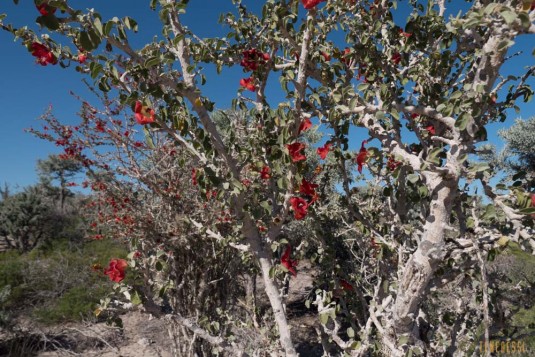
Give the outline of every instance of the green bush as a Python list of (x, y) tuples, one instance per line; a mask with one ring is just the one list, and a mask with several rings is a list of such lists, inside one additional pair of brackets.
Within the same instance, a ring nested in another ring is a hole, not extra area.
[(110, 292), (113, 284), (102, 273), (92, 269), (93, 263), (105, 268), (111, 258), (123, 258), (127, 255), (125, 247), (116, 242), (107, 240), (86, 242), (82, 244), (63, 239), (54, 241), (25, 254), (10, 252), (0, 253), (0, 291), (6, 287), (10, 292), (8, 297), (1, 302), (0, 311), (7, 311), (12, 315), (16, 313), (34, 317), (46, 324), (78, 320), (89, 315), (101, 298)]

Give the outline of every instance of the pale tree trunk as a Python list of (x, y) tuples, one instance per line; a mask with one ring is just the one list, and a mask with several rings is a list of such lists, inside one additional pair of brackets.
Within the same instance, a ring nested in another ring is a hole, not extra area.
[(446, 229), (449, 225), (450, 216), (457, 189), (457, 179), (451, 179), (447, 180), (435, 173), (425, 173), (428, 180), (428, 187), (432, 188), (432, 199), (423, 234), (417, 249), (411, 256), (403, 269), (399, 283), (397, 296), (392, 308), (392, 323), (389, 337), (395, 341), (402, 335), (408, 335), (412, 345), (420, 340), (415, 322), (421, 304), (425, 297), (429, 282), (440, 265), (446, 253), (444, 241)]
[(264, 284), (264, 289), (268, 297), (278, 329), (280, 343), (287, 357), (298, 356), (292, 341), (290, 327), (288, 323), (278, 285), (270, 276), (269, 272), (273, 266), (271, 262), (271, 258), (269, 253), (262, 244), (261, 238), (255, 225), (248, 215), (243, 218), (244, 225), (242, 230), (251, 247), (251, 251), (254, 252), (260, 264), (261, 271)]

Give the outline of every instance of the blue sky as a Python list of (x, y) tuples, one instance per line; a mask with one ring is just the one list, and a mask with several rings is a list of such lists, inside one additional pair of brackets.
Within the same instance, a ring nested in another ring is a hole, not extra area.
[[(2, 110), (2, 116), (0, 128), (0, 161), (0, 185), (6, 182), (13, 187), (22, 187), (35, 183), (37, 179), (35, 171), (36, 160), (45, 158), (51, 153), (58, 153), (59, 149), (52, 144), (38, 139), (24, 132), (24, 128), (41, 126), (37, 119), (51, 104), (56, 116), (65, 122), (76, 122), (79, 103), (68, 94), (71, 90), (83, 96), (87, 94), (79, 74), (74, 71), (74, 66), (65, 70), (57, 66), (41, 67), (19, 41), (14, 43), (11, 34), (0, 30), (0, 44), (2, 51), (2, 59), (0, 63), (0, 103)], [(71, 0), (72, 6), (82, 8), (89, 4), (102, 14), (105, 20), (114, 16), (130, 16), (138, 21), (141, 31), (131, 39), (134, 46), (140, 46), (159, 34), (160, 27), (156, 12), (149, 11), (149, 0)], [(183, 21), (201, 37), (221, 36), (225, 33), (224, 28), (217, 21), (220, 13), (232, 10), (231, 0), (192, 0), (188, 6), (188, 12)], [(243, 73), (238, 66), (224, 71), (222, 77), (214, 78), (216, 72), (207, 68), (206, 75), (209, 82), (203, 89), (204, 93), (215, 101), (218, 108), (228, 107), (238, 88), (237, 84)], [(17, 7), (9, 0), (2, 0), (0, 11), (9, 15), (5, 22), (20, 26), (33, 24), (38, 14), (31, 0), (21, 0)], [(505, 65), (504, 70), (512, 74), (518, 74), (525, 66), (535, 64), (535, 59), (529, 55), (533, 50), (533, 40), (525, 36), (519, 38), (511, 53), (521, 50), (525, 51), (524, 55), (514, 57)], [(500, 147), (503, 145), (496, 135), (497, 129), (510, 126), (515, 118), (519, 116), (526, 118), (535, 115), (535, 106), (532, 102), (526, 105), (522, 103), (520, 115), (511, 110), (507, 122), (489, 125), (489, 141)], [(273, 103), (282, 98), (278, 89), (267, 93)], [(262, 1), (243, 1), (248, 4), (254, 3), (252, 10), (260, 7)], [(278, 87), (274, 77), (274, 86)]]

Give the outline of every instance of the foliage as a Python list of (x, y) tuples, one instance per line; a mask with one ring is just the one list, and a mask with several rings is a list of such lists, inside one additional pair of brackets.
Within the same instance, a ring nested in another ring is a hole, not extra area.
[(533, 149), (535, 145), (535, 117), (533, 117), (525, 120), (519, 119), (517, 120), (514, 125), (507, 129), (502, 130), (498, 133), (506, 142), (506, 147), (503, 156), (508, 157), (515, 154), (518, 158), (517, 170), (524, 170), (532, 173), (535, 172), (535, 154)]
[(29, 253), (21, 254), (14, 251), (1, 253), (0, 268), (0, 291), (6, 289), (10, 292), (2, 303), (2, 310), (8, 311), (15, 316), (22, 314), (33, 317), (46, 324), (68, 321), (76, 321), (90, 316), (100, 300), (111, 291), (111, 285), (100, 270), (92, 270), (92, 266), (104, 266), (111, 257), (126, 255), (123, 247), (111, 241), (94, 241), (82, 245), (64, 240), (54, 240), (53, 244), (46, 247), (38, 248)]
[[(136, 51), (130, 44), (138, 25), (131, 17), (104, 19), (96, 10), (78, 11), (66, 0), (37, 2), (58, 9), (36, 18), (46, 35), (40, 36), (30, 28), (2, 27), (20, 39), (42, 66), (78, 61), (77, 71), (95, 81), (90, 88), (101, 103), (96, 105), (83, 101), (77, 126), (64, 125), (49, 111), (43, 117), (47, 128), (31, 132), (64, 148), (63, 158), (78, 161), (88, 172), (95, 239), (111, 236), (129, 241), (131, 277), (114, 286), (117, 296), (126, 296), (154, 315), (170, 319), (175, 341), (188, 341), (197, 354), (212, 346), (214, 353), (270, 353), (297, 356), (285, 305), (290, 278), (283, 266), (292, 270), (302, 256), (310, 259), (319, 272), (308, 302), (318, 317), (315, 327), (326, 353), (345, 355), (443, 355), (491, 337), (493, 285), (488, 266), (506, 240), (525, 250), (534, 250), (532, 204), (524, 173), (515, 174), (495, 187), (490, 182), (498, 173), (488, 163), (474, 160), (478, 146), (486, 141), (488, 125), (505, 119), (507, 110), (531, 99), (533, 68), (526, 68), (522, 77), (511, 77), (502, 68), (517, 35), (534, 35), (533, 1), (476, 2), (456, 17), (445, 18), (446, 2), (350, 1), (266, 1), (260, 13), (249, 12), (244, 1), (232, 0), (237, 9), (221, 18), (228, 31), (225, 37), (200, 39), (181, 23), (188, 10), (188, 1), (150, 0), (150, 9), (159, 11), (163, 36)], [(247, 78), (236, 79), (237, 95), (231, 112), (214, 112), (215, 104), (202, 87), (210, 82), (201, 64), (208, 63), (220, 72), (232, 66), (242, 66)], [(270, 104), (268, 88), (276, 75), (286, 100)], [(256, 309), (256, 273), (269, 303), (269, 310)], [(398, 4), (410, 10), (405, 22), (394, 22)], [(361, 133), (366, 140), (355, 144), (349, 129)], [(83, 61), (65, 44), (68, 40), (83, 54)], [(102, 300), (101, 308), (110, 306), (111, 297)], [(314, 140), (323, 144), (322, 151), (315, 151)], [(176, 343), (176, 354), (188, 347)], [(482, 186), (485, 199), (474, 192)]]

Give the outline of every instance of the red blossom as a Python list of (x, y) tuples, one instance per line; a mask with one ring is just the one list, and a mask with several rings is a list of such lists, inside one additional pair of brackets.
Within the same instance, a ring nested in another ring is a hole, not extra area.
[(104, 270), (104, 274), (109, 276), (110, 280), (111, 280), (118, 283), (122, 281), (124, 279), (125, 275), (125, 270), (128, 264), (127, 264), (126, 260), (122, 259), (112, 259), (109, 264), (108, 268)]
[(83, 53), (79, 53), (78, 56), (78, 60), (80, 64), (82, 64), (86, 62), (87, 56), (87, 55)]
[(142, 255), (140, 251), (135, 251), (133, 255), (133, 258), (136, 259), (140, 258)]
[(387, 167), (390, 171), (394, 171), (402, 164), (400, 161), (396, 161), (392, 156), (390, 156), (387, 162)]
[(281, 265), (282, 265), (294, 276), (298, 275), (296, 273), (295, 267), (296, 268), (298, 264), (298, 260), (294, 260), (290, 259), (291, 251), (291, 246), (289, 245), (288, 244), (281, 258)]
[(308, 10), (312, 9), (316, 6), (322, 2), (327, 1), (325, 0), (301, 0), (301, 1), (303, 4), (304, 8)]
[(433, 125), (429, 125), (425, 127), (426, 128), (424, 129), (428, 131), (430, 135), (436, 135), (436, 131), (434, 126)]
[(322, 51), (321, 54), (323, 58), (326, 62), (329, 62), (331, 60), (331, 56), (327, 53)]
[(37, 59), (37, 63), (41, 64), (43, 66), (50, 64), (54, 65), (57, 64), (57, 59), (55, 55), (51, 52), (49, 48), (39, 43), (35, 42), (31, 44), (32, 56), (36, 57)]
[(47, 2), (45, 2), (40, 5), (36, 5), (36, 7), (40, 14), (43, 16), (53, 15), (56, 11), (57, 9), (47, 4)]
[(195, 168), (193, 168), (192, 171), (192, 183), (195, 187), (198, 184), (197, 179), (197, 172)]
[(329, 152), (332, 145), (332, 144), (328, 142), (326, 143), (325, 143), (323, 147), (321, 147), (317, 148), (317, 152), (321, 159), (324, 160)]
[(255, 71), (258, 69), (258, 65), (264, 65), (270, 58), (269, 53), (263, 53), (255, 49), (251, 49), (243, 52), (243, 58), (240, 64), (245, 70), (250, 71)]
[(412, 113), (411, 116), (412, 119), (418, 118), (420, 116), (416, 113)]
[(270, 172), (270, 168), (268, 166), (264, 166), (261, 170), (260, 175), (261, 178), (265, 180), (265, 179), (269, 179), (271, 177)]
[(256, 87), (256, 86), (254, 82), (254, 78), (252, 77), (248, 77), (250, 78), (242, 78), (240, 81), (240, 86), (241, 86), (250, 91), (254, 92)]
[(361, 145), (361, 148), (358, 155), (357, 156), (356, 161), (358, 165), (358, 169), (359, 173), (362, 173), (362, 167), (366, 161), (368, 153), (368, 152), (364, 146), (365, 145), (367, 144), (367, 140), (364, 140)]
[(303, 199), (299, 197), (294, 197), (290, 198), (290, 203), (294, 212), (294, 218), (298, 220), (302, 219), (306, 216), (308, 207), (308, 203)]
[(310, 119), (308, 117), (301, 121), (299, 128), (299, 135), (302, 131), (306, 131), (308, 130), (312, 127), (312, 123)]
[(353, 291), (354, 288), (350, 283), (343, 279), (340, 279), (340, 284), (343, 290), (350, 292)]
[(393, 54), (392, 58), (392, 62), (396, 64), (396, 65), (400, 63), (401, 59), (401, 54), (397, 52)]
[(101, 234), (97, 234), (93, 236), (93, 239), (96, 240), (101, 240), (105, 237)]
[(293, 162), (297, 162), (299, 161), (306, 160), (306, 156), (299, 151), (303, 150), (305, 147), (304, 143), (296, 142), (295, 143), (286, 145)]
[(138, 124), (143, 125), (153, 123), (155, 120), (155, 113), (153, 109), (147, 106), (142, 105), (141, 101), (136, 101), (135, 106), (134, 113), (135, 111), (135, 118)]
[(400, 35), (406, 38), (408, 38), (412, 36), (412, 33), (410, 33), (404, 32), (401, 28), (399, 31)]
[(310, 202), (307, 204), (309, 205), (316, 201), (318, 199), (318, 195), (316, 191), (314, 190), (319, 186), (317, 185), (307, 181), (307, 180), (303, 178), (301, 184), (299, 188), (299, 192), (305, 195), (310, 196), (312, 197)]

